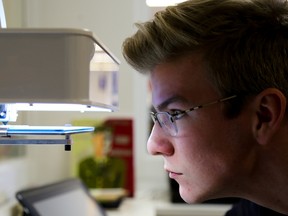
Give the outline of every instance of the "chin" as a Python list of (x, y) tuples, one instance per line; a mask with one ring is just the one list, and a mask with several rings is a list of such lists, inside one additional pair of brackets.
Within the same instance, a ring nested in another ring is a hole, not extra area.
[(192, 190), (187, 189), (180, 187), (179, 188), (179, 192), (181, 197), (186, 203), (190, 204), (194, 204), (201, 203), (207, 200), (209, 199), (205, 196), (203, 196), (203, 193), (197, 193), (198, 191), (197, 192)]
[(186, 203), (191, 204), (198, 204), (203, 202), (204, 201), (206, 200), (204, 199), (205, 200), (198, 198), (197, 198), (193, 196), (189, 195), (190, 196), (180, 195), (181, 197)]
[(182, 187), (180, 185), (179, 190), (179, 192), (181, 197), (186, 203), (191, 204), (195, 204), (202, 203), (208, 200), (215, 199), (215, 195), (214, 197), (211, 193), (211, 191), (196, 189), (196, 190), (194, 189)]

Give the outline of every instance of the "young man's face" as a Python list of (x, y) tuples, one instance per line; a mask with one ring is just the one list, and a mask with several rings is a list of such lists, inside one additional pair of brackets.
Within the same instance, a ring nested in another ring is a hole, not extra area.
[[(224, 116), (223, 108), (225, 101), (193, 111), (175, 121), (179, 132), (176, 136), (167, 135), (158, 123), (155, 124), (148, 142), (147, 147), (150, 154), (157, 155), (162, 155), (164, 159), (164, 169), (168, 172), (170, 177), (176, 180), (180, 186), (180, 195), (187, 203), (201, 202), (208, 199), (238, 195), (241, 193), (241, 189), (247, 185), (249, 178), (253, 171), (254, 157), (253, 138), (249, 124), (249, 108), (245, 108), (237, 118), (229, 119)], [(184, 110), (220, 99), (221, 97), (209, 82), (202, 66), (200, 57), (196, 55), (191, 55), (173, 62), (161, 64), (155, 67), (151, 74), (152, 98), (153, 105), (157, 111), (166, 111), (172, 113), (178, 110)]]

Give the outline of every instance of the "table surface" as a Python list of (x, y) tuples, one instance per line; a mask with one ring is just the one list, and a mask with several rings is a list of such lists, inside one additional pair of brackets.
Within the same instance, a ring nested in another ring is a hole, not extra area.
[[(141, 199), (129, 198), (125, 198), (118, 209), (107, 209), (107, 216), (176, 216), (174, 215), (181, 216), (223, 216), (226, 211), (231, 208), (231, 205), (213, 204), (197, 204), (193, 205), (183, 204), (173, 204), (167, 201), (157, 200)], [(11, 216), (11, 209), (15, 204), (15, 202), (12, 202), (5, 205), (0, 205), (0, 216)]]
[(121, 205), (117, 209), (111, 210), (107, 210), (107, 216), (176, 216), (174, 215), (181, 216), (211, 216), (223, 216), (227, 210), (231, 208), (231, 205), (217, 204), (195, 204), (191, 205), (185, 204), (174, 204), (167, 202), (163, 201), (147, 200), (136, 199), (126, 198)]

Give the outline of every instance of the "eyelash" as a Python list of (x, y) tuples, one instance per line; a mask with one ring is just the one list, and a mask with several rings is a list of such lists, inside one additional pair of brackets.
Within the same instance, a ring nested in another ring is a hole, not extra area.
[(183, 110), (176, 109), (170, 110), (169, 114), (170, 113), (173, 117), (174, 116), (178, 114), (183, 113)]

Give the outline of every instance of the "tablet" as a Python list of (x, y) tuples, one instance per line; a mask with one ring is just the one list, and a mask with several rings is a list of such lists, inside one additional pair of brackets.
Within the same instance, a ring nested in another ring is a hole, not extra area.
[(19, 202), (23, 207), (24, 215), (31, 216), (62, 216), (66, 215), (73, 216), (106, 216), (105, 210), (95, 201), (82, 181), (76, 178), (72, 178), (67, 180), (39, 187), (32, 188), (20, 191), (16, 193), (16, 197)]
[(92, 132), (94, 131), (94, 127), (79, 126), (38, 126), (18, 125), (2, 125), (1, 124), (0, 129), (8, 135), (38, 135), (36, 134), (43, 135), (64, 135), (80, 133)]

